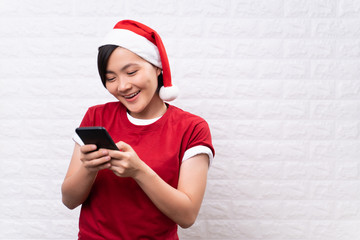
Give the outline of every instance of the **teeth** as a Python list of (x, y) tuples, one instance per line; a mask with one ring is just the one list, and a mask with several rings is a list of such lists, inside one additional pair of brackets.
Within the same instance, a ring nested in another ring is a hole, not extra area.
[(133, 97), (137, 95), (139, 92), (137, 92), (130, 95), (126, 96), (123, 96), (128, 99)]

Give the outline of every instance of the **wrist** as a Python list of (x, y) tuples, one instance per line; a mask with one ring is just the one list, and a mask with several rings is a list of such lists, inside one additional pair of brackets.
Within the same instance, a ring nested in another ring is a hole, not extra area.
[(156, 175), (156, 174), (147, 164), (143, 162), (142, 166), (140, 167), (134, 176), (133, 179), (139, 183), (147, 181), (148, 178), (149, 180), (149, 177), (152, 177)]
[(97, 175), (98, 171), (96, 169), (96, 171), (92, 169), (88, 168), (83, 165), (82, 166), (80, 169), (80, 170), (82, 173), (82, 175), (88, 178), (95, 178)]

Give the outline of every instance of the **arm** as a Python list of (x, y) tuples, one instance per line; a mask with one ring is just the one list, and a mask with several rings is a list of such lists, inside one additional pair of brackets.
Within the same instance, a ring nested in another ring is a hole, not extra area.
[(110, 167), (108, 152), (107, 150), (101, 150), (93, 152), (96, 148), (96, 145), (85, 145), (81, 147), (76, 143), (68, 170), (61, 188), (62, 192), (62, 200), (65, 206), (71, 209), (75, 208), (84, 202), (88, 196), (90, 192), (98, 171)]
[(155, 173), (151, 168), (141, 161), (129, 145), (121, 142), (117, 146), (124, 152), (115, 151), (111, 151), (110, 155), (114, 160), (111, 161), (112, 167), (110, 168), (117, 175), (123, 177), (132, 176), (139, 185), (157, 207), (163, 213), (179, 225), (184, 228), (190, 227), (195, 221), (201, 206), (205, 190), (209, 162), (207, 154), (202, 154), (192, 157), (181, 164), (180, 171), (178, 189), (174, 188), (168, 184)]
[(208, 167), (208, 156), (204, 154), (195, 156), (182, 163), (180, 170), (178, 189), (173, 188), (161, 179), (157, 174), (152, 171), (144, 171), (137, 176), (136, 180), (140, 186), (158, 208), (166, 215), (182, 227), (185, 228), (192, 226), (196, 219), (199, 212), (205, 191)]

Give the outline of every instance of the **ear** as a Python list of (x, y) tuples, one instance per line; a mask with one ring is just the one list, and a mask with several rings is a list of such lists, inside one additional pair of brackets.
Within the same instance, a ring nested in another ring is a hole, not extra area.
[(156, 71), (157, 77), (161, 74), (162, 71), (163, 70), (158, 67), (156, 67)]

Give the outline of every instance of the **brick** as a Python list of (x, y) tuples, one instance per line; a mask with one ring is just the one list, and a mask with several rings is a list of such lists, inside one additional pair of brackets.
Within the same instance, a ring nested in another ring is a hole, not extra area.
[(22, 8), (22, 15), (29, 16), (33, 16), (37, 17), (42, 16), (72, 16), (74, 13), (74, 1), (70, 0), (64, 0), (66, 1), (58, 0), (47, 1), (45, 0), (36, 0), (31, 4), (25, 5), (27, 4), (23, 4), (21, 8)]
[(312, 22), (311, 31), (311, 36), (315, 38), (354, 38), (359, 37), (360, 33), (360, 31), (359, 20), (355, 18), (351, 19), (352, 18), (345, 19), (347, 18), (339, 19), (335, 20), (330, 18), (331, 19), (321, 19)]
[(343, 161), (353, 161), (359, 157), (359, 141), (353, 141), (349, 140), (345, 142), (336, 143), (335, 141), (321, 141), (323, 142), (314, 141), (310, 143), (310, 159), (312, 160), (331, 161), (335, 161), (339, 159)]
[(336, 128), (336, 136), (335, 134), (336, 139), (344, 139), (354, 140), (359, 139), (360, 135), (360, 126), (358, 121), (337, 121)]
[(308, 77), (309, 73), (309, 67), (308, 63), (304, 61), (294, 60), (290, 61), (278, 60), (266, 60), (262, 61), (259, 61), (258, 64), (259, 78), (264, 79), (302, 79)]
[[(255, 160), (257, 159), (255, 154), (253, 153), (257, 151), (257, 148), (258, 145), (256, 141), (242, 141), (236, 140), (236, 139), (231, 141), (223, 140), (217, 140), (215, 139), (213, 144), (219, 149), (227, 148), (226, 149), (226, 151), (218, 151), (216, 154), (216, 159), (218, 159), (219, 163), (220, 164), (222, 163), (222, 159), (229, 159), (229, 161), (244, 161)], [(223, 166), (225, 167), (229, 167), (228, 164), (227, 166)]]
[(295, 161), (293, 162), (287, 162), (284, 164), (283, 171), (283, 177), (284, 179), (299, 180), (330, 180), (333, 176), (334, 167), (333, 164), (326, 162), (315, 162)]
[(269, 17), (278, 17), (283, 15), (283, 5), (282, 1), (276, 0), (267, 1), (265, 0), (258, 0), (250, 1), (242, 0), (240, 1), (236, 1), (235, 4), (235, 15), (239, 17), (262, 17), (260, 18)]
[(289, 239), (306, 239), (308, 230), (307, 223), (306, 221), (275, 221), (270, 220), (266, 221), (261, 221), (258, 226), (261, 231), (262, 238), (269, 239), (276, 239), (280, 238)]
[(21, 1), (19, 0), (2, 0), (0, 3), (0, 13), (2, 17), (11, 17), (20, 16), (18, 15), (22, 13), (22, 9), (23, 8), (19, 7)]
[(66, 219), (54, 219), (50, 222), (51, 226), (51, 229), (49, 229), (49, 238), (51, 238), (55, 239), (60, 236), (63, 237), (60, 239), (68, 239), (68, 240), (77, 238), (78, 234), (78, 221), (76, 216), (74, 215), (71, 220), (70, 218)]
[[(183, 4), (180, 6), (182, 15), (191, 17), (196, 16), (220, 17), (225, 17), (230, 15), (230, 13), (231, 1), (222, 1), (222, 2), (199, 0), (201, 1), (192, 2), (192, 4)], [(204, 5), (206, 5), (206, 8), (204, 8)]]
[(317, 79), (334, 79), (353, 80), (357, 79), (357, 77), (360, 73), (360, 61), (358, 60), (344, 60), (340, 61), (334, 60), (315, 60), (311, 62), (311, 77)]
[(320, 200), (326, 200), (324, 199), (333, 200), (359, 200), (359, 194), (360, 190), (358, 186), (358, 181), (347, 181), (343, 182), (329, 181), (316, 181), (318, 182), (313, 182), (310, 184), (309, 191), (309, 195), (311, 199)]
[[(209, 179), (207, 183), (207, 188), (205, 194), (206, 198), (212, 200), (224, 200), (227, 198), (229, 198), (230, 199), (232, 195), (231, 190), (229, 190), (229, 188), (225, 191), (225, 187), (230, 185), (226, 182), (230, 183), (229, 179), (227, 182), (224, 180), (215, 180)], [(225, 192), (223, 193), (224, 194), (219, 195), (217, 191)]]
[(360, 97), (360, 82), (356, 80), (347, 80), (349, 81), (343, 80), (345, 81), (338, 81), (336, 85), (336, 92), (337, 98), (344, 99), (359, 99)]
[(212, 137), (218, 139), (226, 139), (230, 137), (235, 138), (235, 136), (233, 136), (233, 130), (232, 132), (233, 127), (228, 128), (230, 127), (228, 126), (234, 125), (232, 120), (209, 120), (208, 123), (210, 125)]
[(290, 101), (261, 101), (258, 105), (259, 118), (263, 119), (274, 120), (286, 119), (290, 120), (290, 119), (294, 120), (299, 119), (306, 119), (308, 115), (308, 105), (303, 101), (292, 101), (288, 100)]
[(360, 15), (360, 4), (358, 1), (350, 0), (342, 0), (340, 1), (339, 2), (339, 15), (342, 17), (359, 17)]
[(306, 121), (308, 122), (301, 120), (303, 121), (287, 121), (284, 125), (283, 129), (284, 133), (284, 139), (288, 139), (297, 140), (295, 139), (319, 140), (323, 139), (324, 140), (335, 137), (334, 136), (334, 125), (333, 121)]
[(260, 200), (256, 201), (252, 200), (253, 201), (245, 200), (234, 201), (232, 208), (234, 209), (232, 218), (239, 220), (260, 220), (271, 219), (273, 220), (278, 219), (282, 219), (283, 214), (284, 210), (283, 209), (283, 205), (281, 201), (277, 201), (269, 200), (264, 201)]
[(285, 7), (285, 16), (290, 17), (335, 17), (337, 12), (337, 6), (336, 2), (329, 0), (316, 0), (312, 1), (296, 0), (290, 0), (292, 1), (288, 1), (284, 2)]
[(297, 39), (296, 39), (290, 39), (284, 41), (284, 56), (287, 58), (302, 58), (309, 59), (309, 58), (313, 59), (330, 58), (335, 56), (335, 46), (336, 44), (334, 40), (330, 40), (326, 39), (322, 40)]
[(202, 205), (199, 215), (199, 220), (206, 219), (210, 219), (225, 220), (229, 218), (229, 216), (238, 211), (234, 210), (233, 205), (231, 200), (226, 201), (210, 200), (205, 200)]
[(336, 91), (335, 80), (314, 80), (310, 81), (296, 80), (292, 80), (290, 81), (284, 81), (283, 87), (284, 97), (287, 99), (300, 99), (298, 100), (305, 99), (333, 99), (335, 95)]
[(355, 162), (346, 162), (336, 163), (335, 172), (335, 178), (341, 180), (355, 180), (360, 178), (360, 167), (358, 162), (354, 161)]
[[(179, 98), (186, 99), (192, 99), (196, 98), (201, 99), (217, 99), (229, 97), (228, 96), (230, 92), (228, 84), (222, 84), (216, 81), (212, 81), (207, 78), (196, 78), (191, 76), (180, 79), (174, 83), (178, 86), (180, 90), (180, 94)], [(205, 85), (207, 90), (208, 91), (200, 91)]]
[(357, 120), (360, 113), (359, 104), (355, 101), (313, 101), (311, 102), (310, 103), (310, 118), (313, 119), (322, 119), (333, 120), (337, 119), (342, 120)]
[(244, 58), (244, 59), (251, 58), (282, 58), (283, 54), (283, 41), (279, 39), (267, 39), (261, 40), (255, 39), (239, 39), (234, 43), (235, 47), (234, 51), (234, 55), (237, 59)]
[(207, 37), (213, 37), (220, 38), (218, 37), (227, 38), (245, 38), (254, 37), (258, 36), (257, 30), (258, 26), (258, 21), (255, 19), (242, 19), (244, 20), (235, 22), (231, 20), (209, 20), (208, 24), (209, 26), (206, 34), (204, 35)]
[(335, 202), (334, 213), (334, 218), (338, 220), (347, 220), (345, 221), (354, 220), (358, 220), (360, 216), (360, 208), (359, 201), (351, 200), (349, 201), (339, 201)]
[(216, 155), (216, 159), (211, 165), (208, 174), (208, 179), (232, 179), (233, 175), (229, 173), (229, 167), (227, 166), (233, 162), (232, 159), (224, 158), (220, 156), (220, 157), (217, 156), (217, 152)]
[(118, 1), (104, 1), (100, 3), (101, 2), (92, 1), (85, 3), (86, 2), (76, 1), (73, 3), (74, 7), (74, 15), (79, 16), (94, 16), (105, 17), (114, 16), (118, 17), (120, 9), (124, 9), (124, 2)]
[[(213, 220), (207, 222), (207, 227), (208, 231), (207, 234), (214, 239), (234, 239), (234, 235), (235, 236), (240, 239), (258, 239), (261, 235), (261, 231), (259, 231), (258, 223), (255, 221), (240, 221), (218, 220)], [(220, 229), (226, 229), (226, 231), (217, 231)]]
[(256, 156), (258, 160), (265, 161), (277, 161), (281, 160), (290, 161), (297, 161), (301, 160), (303, 161), (308, 159), (309, 150), (308, 148), (308, 144), (303, 141), (259, 141), (257, 147), (257, 151)]
[(275, 139), (273, 138), (278, 139), (282, 138), (282, 122), (278, 121), (272, 121), (274, 122), (266, 121), (268, 122), (260, 121), (238, 121), (236, 125), (235, 124), (234, 129), (236, 132), (236, 138), (245, 140), (247, 139), (251, 140), (260, 139), (264, 140)]
[(260, 161), (248, 161), (245, 160), (241, 161), (237, 161), (232, 163), (232, 168), (228, 170), (228, 174), (231, 174), (232, 179), (241, 179), (248, 180), (267, 179), (271, 180), (278, 179), (282, 179), (284, 174), (284, 163), (279, 161), (262, 162)]
[(338, 58), (339, 58), (354, 59), (352, 58), (358, 59), (360, 56), (360, 41), (356, 39), (340, 39), (336, 41), (336, 54)]
[(283, 199), (292, 200), (297, 200), (304, 199), (308, 194), (308, 184), (307, 182), (299, 181), (277, 181), (274, 180), (270, 181), (261, 181), (258, 186), (257, 186), (260, 193), (260, 198), (262, 199), (273, 200), (279, 200)]
[(283, 93), (283, 82), (280, 80), (272, 80), (266, 79), (268, 80), (246, 80), (238, 81), (233, 83), (233, 88), (228, 92), (232, 91), (234, 99), (242, 99), (246, 100), (251, 99), (278, 99), (282, 97)]
[[(152, 1), (143, 1), (137, 0), (130, 3), (127, 3), (125, 6), (128, 11), (136, 13), (142, 15), (156, 14), (167, 15), (172, 15), (178, 13), (176, 10), (177, 8), (177, 4), (172, 3), (174, 2), (169, 2), (165, 3), (160, 0)], [(116, 10), (119, 11), (119, 9)]]
[(286, 20), (279, 18), (271, 18), (264, 20), (258, 20), (257, 29), (257, 37), (266, 38), (304, 38), (310, 34), (311, 30), (311, 25), (309, 20), (305, 19), (286, 19)]
[(334, 205), (333, 201), (315, 201), (311, 200), (306, 202), (290, 201), (283, 201), (282, 204), (283, 219), (304, 220), (309, 220), (307, 219), (316, 220), (326, 220), (332, 218)]
[(182, 100), (180, 105), (177, 105), (195, 114), (197, 114), (209, 120), (215, 117), (215, 112), (217, 116), (221, 115), (221, 119), (240, 119), (255, 118), (257, 114), (255, 106), (256, 106), (256, 103), (252, 101), (234, 102), (232, 104), (230, 100), (219, 100), (211, 102), (211, 111), (207, 111), (204, 107), (209, 105), (209, 99), (198, 99), (196, 102), (190, 99)]

